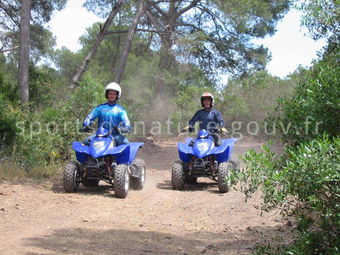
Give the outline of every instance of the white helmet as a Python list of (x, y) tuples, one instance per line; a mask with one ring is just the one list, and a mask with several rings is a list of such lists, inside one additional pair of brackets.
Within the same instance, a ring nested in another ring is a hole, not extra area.
[(120, 85), (116, 84), (118, 83), (113, 82), (111, 83), (110, 83), (106, 86), (105, 91), (105, 96), (107, 99), (107, 94), (109, 90), (113, 90), (117, 92), (117, 99), (119, 99), (121, 95), (121, 89)]
[(202, 94), (201, 99), (201, 106), (204, 107), (203, 101), (205, 100), (203, 99), (209, 98), (211, 101), (211, 106), (215, 105), (214, 104), (214, 97), (211, 93), (207, 92), (206, 92)]

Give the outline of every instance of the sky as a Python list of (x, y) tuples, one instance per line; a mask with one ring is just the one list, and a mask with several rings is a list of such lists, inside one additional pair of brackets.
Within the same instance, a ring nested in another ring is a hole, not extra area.
[(67, 47), (69, 50), (76, 51), (80, 49), (81, 47), (78, 40), (80, 36), (81, 36), (86, 32), (86, 28), (90, 27), (94, 23), (102, 20), (82, 7), (82, 4), (86, 1), (82, 0), (68, 0), (66, 7), (62, 11), (54, 13), (50, 22), (49, 21), (49, 26), (52, 32), (56, 37), (57, 41), (57, 48), (61, 48), (63, 46)]
[[(312, 60), (317, 57), (317, 53), (327, 43), (323, 40), (315, 41), (305, 35), (308, 31), (300, 27), (300, 13), (294, 9), (285, 15), (283, 20), (278, 23), (277, 30), (274, 36), (256, 40), (256, 43), (261, 44), (268, 48), (272, 55), (272, 59), (267, 66), (267, 68), (270, 74), (283, 78), (296, 70), (299, 65), (306, 67), (310, 66)], [(50, 22), (49, 26), (57, 41), (57, 48), (64, 46), (75, 52), (81, 48), (78, 39), (86, 32), (86, 28), (90, 27), (94, 23), (101, 20), (93, 14), (88, 12), (82, 5), (85, 0), (68, 0), (67, 6), (60, 12), (55, 13)]]
[(296, 10), (291, 10), (277, 26), (277, 31), (274, 36), (259, 40), (257, 42), (269, 48), (272, 55), (272, 59), (267, 66), (269, 72), (282, 78), (296, 70), (299, 65), (305, 66), (310, 66), (312, 60), (317, 57), (317, 52), (323, 48), (326, 44), (326, 40), (321, 40), (315, 41), (306, 35), (308, 29), (300, 27), (300, 13)]

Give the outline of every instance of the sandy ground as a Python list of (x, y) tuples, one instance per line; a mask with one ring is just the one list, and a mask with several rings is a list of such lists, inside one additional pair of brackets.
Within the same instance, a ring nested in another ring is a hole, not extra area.
[[(144, 147), (138, 156), (145, 159), (147, 166), (147, 179), (145, 188), (141, 191), (130, 190), (127, 199), (119, 199), (115, 197), (111, 185), (101, 182), (99, 188), (86, 188), (81, 186), (79, 192), (70, 194), (64, 193), (61, 184), (61, 175), (51, 181), (38, 184), (30, 183), (0, 182), (0, 254), (23, 254), (27, 255), (40, 254), (238, 254), (250, 254), (256, 243), (266, 240), (272, 242), (290, 234), (292, 228), (276, 213), (265, 213), (261, 216), (259, 211), (253, 207), (261, 202), (259, 194), (246, 203), (243, 194), (233, 189), (224, 194), (219, 194), (216, 183), (202, 177), (197, 185), (187, 185), (185, 191), (173, 191), (170, 182), (170, 166), (177, 158), (176, 142), (172, 141)], [(251, 148), (259, 149), (260, 144), (253, 142), (241, 142), (234, 148), (234, 155), (241, 155)]]

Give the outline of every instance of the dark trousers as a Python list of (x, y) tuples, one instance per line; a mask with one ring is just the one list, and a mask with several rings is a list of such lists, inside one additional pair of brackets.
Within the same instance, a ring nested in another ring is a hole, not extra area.
[(215, 146), (220, 146), (221, 144), (221, 139), (219, 134), (214, 133), (210, 133), (210, 134), (213, 138), (215, 143)]

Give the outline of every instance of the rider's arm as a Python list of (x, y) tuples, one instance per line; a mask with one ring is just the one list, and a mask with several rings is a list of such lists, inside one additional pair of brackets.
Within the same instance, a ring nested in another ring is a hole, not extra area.
[(94, 120), (98, 117), (98, 107), (95, 108), (88, 114), (83, 123), (83, 126), (90, 126)]
[(124, 128), (122, 129), (126, 132), (130, 132), (131, 130), (131, 126), (130, 122), (128, 118), (128, 116), (125, 110), (123, 109), (121, 112), (120, 119), (121, 117), (121, 122), (119, 124), (120, 128)]
[(190, 126), (188, 127), (194, 127), (195, 123), (198, 121), (199, 121), (200, 116), (199, 112), (201, 111), (197, 111), (190, 121), (189, 121), (188, 125)]
[(221, 128), (225, 127), (225, 121), (223, 119), (222, 114), (218, 111), (216, 111), (216, 116), (215, 114), (216, 118), (216, 121)]

